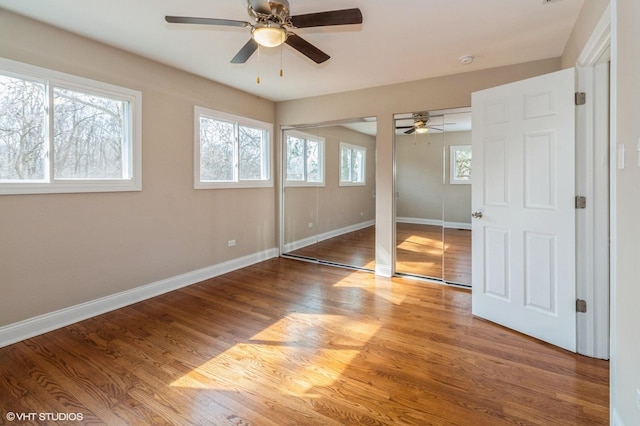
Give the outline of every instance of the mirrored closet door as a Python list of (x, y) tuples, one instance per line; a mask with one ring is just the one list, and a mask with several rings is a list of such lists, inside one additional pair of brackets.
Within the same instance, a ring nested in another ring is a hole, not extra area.
[(396, 273), (435, 279), (454, 284), (471, 285), (471, 180), (471, 121), (469, 107), (437, 111), (422, 111), (395, 115), (396, 264)]
[(376, 127), (375, 118), (360, 118), (344, 121), (311, 125), (285, 126), (282, 130), (282, 182), (283, 188), (282, 253), (290, 257), (370, 270), (375, 270), (375, 149)]

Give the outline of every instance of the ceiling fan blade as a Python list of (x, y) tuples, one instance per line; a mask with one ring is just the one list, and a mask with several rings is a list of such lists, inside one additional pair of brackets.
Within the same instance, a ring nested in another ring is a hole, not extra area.
[(271, 8), (268, 0), (249, 0), (249, 4), (252, 9), (257, 12), (265, 14), (271, 14)]
[(356, 24), (360, 24), (363, 22), (361, 10), (357, 8), (353, 8), (351, 9), (337, 10), (331, 11), (292, 16), (291, 21), (293, 26), (299, 28), (340, 25)]
[(207, 18), (192, 17), (170, 16), (165, 16), (166, 22), (170, 23), (189, 24), (210, 25), (227, 26), (242, 27), (246, 27), (251, 25), (249, 22), (223, 19)]
[(404, 132), (404, 133), (409, 135), (414, 133), (416, 129), (414, 128), (416, 127), (412, 127), (412, 128)]
[(322, 63), (328, 60), (331, 57), (319, 49), (308, 42), (296, 34), (290, 33), (286, 40), (286, 44), (292, 47), (318, 64)]
[(244, 63), (248, 60), (257, 49), (259, 44), (251, 37), (248, 41), (240, 50), (234, 57), (230, 62), (236, 64)]

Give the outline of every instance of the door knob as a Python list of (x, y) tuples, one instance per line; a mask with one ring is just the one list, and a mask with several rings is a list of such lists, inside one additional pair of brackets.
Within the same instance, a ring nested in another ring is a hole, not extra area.
[(471, 214), (472, 218), (479, 219), (483, 217), (483, 213), (480, 211), (476, 211)]

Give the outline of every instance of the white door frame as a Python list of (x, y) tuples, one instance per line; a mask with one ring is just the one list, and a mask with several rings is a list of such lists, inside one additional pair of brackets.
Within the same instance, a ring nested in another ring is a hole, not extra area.
[(609, 87), (609, 66), (611, 38), (611, 12), (608, 6), (577, 60), (577, 91), (586, 93), (586, 104), (577, 107), (576, 128), (576, 185), (577, 195), (585, 196), (587, 200), (586, 209), (576, 210), (577, 247), (577, 297), (587, 302), (587, 313), (577, 313), (577, 353), (596, 358), (609, 359), (610, 271), (611, 260), (609, 247), (611, 218), (615, 214), (610, 208), (610, 199), (615, 183), (610, 177), (611, 164), (614, 158), (610, 158), (609, 126), (610, 110)]

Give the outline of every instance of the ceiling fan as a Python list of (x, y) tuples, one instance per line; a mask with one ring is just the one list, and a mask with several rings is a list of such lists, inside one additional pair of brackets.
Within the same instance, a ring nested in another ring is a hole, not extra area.
[[(396, 126), (396, 129), (409, 129), (404, 132), (406, 134), (411, 134), (415, 133), (422, 134), (426, 133), (431, 129), (443, 132), (444, 130), (443, 128), (428, 124), (430, 120), (430, 116), (429, 112), (423, 112), (419, 113), (412, 113), (413, 124), (409, 126)], [(439, 125), (453, 124), (455, 123), (442, 123)]]
[(267, 47), (274, 47), (285, 43), (318, 64), (323, 63), (331, 57), (290, 30), (295, 29), (326, 26), (357, 24), (362, 24), (362, 15), (360, 9), (356, 8), (313, 13), (301, 15), (291, 16), (288, 0), (248, 0), (248, 13), (255, 23), (244, 21), (210, 18), (171, 16), (164, 16), (167, 23), (211, 25), (241, 27), (251, 27), (251, 38), (240, 50), (231, 61), (231, 63), (245, 63), (260, 46)]

